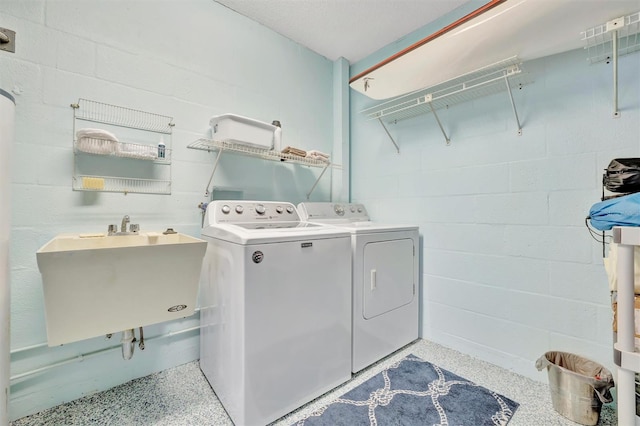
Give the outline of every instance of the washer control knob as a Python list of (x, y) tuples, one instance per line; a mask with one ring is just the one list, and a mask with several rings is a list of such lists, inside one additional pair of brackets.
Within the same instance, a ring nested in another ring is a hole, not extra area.
[(334, 207), (334, 211), (337, 215), (342, 216), (343, 216), (345, 212), (344, 213), (344, 208), (342, 205), (338, 204), (337, 203)]
[(358, 213), (362, 213), (363, 211), (362, 207), (358, 207), (357, 209)]
[(282, 206), (278, 206), (276, 207), (276, 211), (278, 214), (282, 214), (284, 210)]
[(351, 213), (355, 213), (356, 209), (355, 206), (351, 205), (350, 208)]
[(293, 214), (294, 210), (293, 206), (287, 206), (286, 209), (287, 213), (292, 214)]
[(229, 214), (231, 210), (231, 208), (227, 205), (223, 205), (221, 209), (222, 213), (227, 214)]
[(235, 208), (236, 213), (241, 214), (242, 214), (244, 209), (242, 205), (237, 205)]
[(264, 215), (266, 211), (266, 210), (264, 206), (265, 205), (259, 204), (255, 207), (256, 214), (257, 213), (260, 215)]

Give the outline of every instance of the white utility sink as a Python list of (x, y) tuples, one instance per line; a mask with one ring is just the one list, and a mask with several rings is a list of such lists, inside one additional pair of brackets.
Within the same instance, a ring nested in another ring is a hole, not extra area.
[(60, 234), (42, 247), (36, 253), (38, 266), (43, 278), (48, 341), (49, 347), (192, 315), (196, 304), (202, 261), (206, 248), (206, 241), (180, 233), (166, 234), (159, 232), (141, 232), (136, 234), (122, 235), (86, 234)]

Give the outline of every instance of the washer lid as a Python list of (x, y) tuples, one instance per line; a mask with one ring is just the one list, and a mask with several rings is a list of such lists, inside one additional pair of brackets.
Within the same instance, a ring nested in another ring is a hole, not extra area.
[(301, 221), (294, 204), (284, 202), (233, 200), (215, 200), (208, 205), (201, 235), (241, 244), (268, 243), (349, 236), (348, 231), (320, 224), (314, 224)]
[(253, 222), (249, 223), (235, 223), (234, 225), (244, 229), (250, 230), (269, 229), (282, 229), (305, 228), (311, 228), (320, 227), (323, 225), (304, 222), (264, 222), (260, 223)]
[(343, 229), (316, 224), (312, 224), (301, 222), (294, 223), (288, 222), (272, 222), (252, 223), (221, 223), (209, 226), (202, 229), (202, 235), (208, 237), (219, 239), (243, 245), (263, 243), (271, 243), (345, 237), (350, 237), (349, 232)]

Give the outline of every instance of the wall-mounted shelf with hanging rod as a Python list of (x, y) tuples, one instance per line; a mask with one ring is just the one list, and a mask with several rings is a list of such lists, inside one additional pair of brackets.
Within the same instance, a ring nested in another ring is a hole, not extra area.
[(272, 150), (260, 149), (251, 147), (244, 145), (226, 141), (220, 141), (201, 138), (188, 145), (188, 148), (200, 150), (204, 150), (209, 152), (214, 151), (218, 152), (211, 175), (205, 190), (205, 196), (209, 196), (209, 189), (221, 157), (223, 152), (246, 156), (283, 163), (296, 164), (312, 167), (323, 168), (307, 195), (308, 199), (327, 169), (331, 166), (331, 163), (284, 153)]
[(537, 0), (491, 0), (475, 10), (352, 77), (349, 81), (351, 88), (372, 99), (381, 100), (388, 99), (427, 87), (431, 87), (499, 61), (504, 58), (517, 56), (524, 62), (583, 47), (577, 35), (583, 30), (607, 20), (635, 12), (638, 5), (637, 1), (591, 1), (586, 8), (583, 2), (572, 0), (541, 1)]
[(391, 135), (385, 123), (393, 123), (425, 114), (432, 113), (444, 136), (446, 143), (450, 144), (450, 138), (446, 133), (437, 114), (437, 110), (485, 96), (507, 91), (514, 114), (518, 129), (518, 135), (523, 132), (511, 91), (513, 86), (519, 88), (531, 82), (527, 73), (523, 71), (520, 61), (515, 56), (438, 85), (416, 91), (381, 103), (362, 111), (369, 119), (377, 119), (384, 128), (399, 153), (399, 147)]
[(592, 64), (601, 62), (612, 63), (613, 67), (613, 117), (616, 118), (620, 116), (618, 105), (618, 57), (635, 52), (640, 51), (640, 11), (632, 14), (616, 18), (605, 23), (588, 29), (582, 32), (582, 40), (585, 44), (588, 56), (587, 60)]

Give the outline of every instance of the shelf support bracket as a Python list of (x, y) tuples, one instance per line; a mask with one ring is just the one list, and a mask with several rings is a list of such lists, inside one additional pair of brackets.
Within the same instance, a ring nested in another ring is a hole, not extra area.
[(218, 153), (216, 159), (214, 163), (213, 169), (211, 174), (207, 185), (205, 189), (205, 197), (209, 197), (210, 193), (209, 189), (220, 160), (221, 157), (224, 150), (219, 148)]
[(316, 187), (322, 177), (330, 165), (332, 163), (327, 163), (319, 175), (314, 184), (306, 196), (307, 200), (309, 200), (312, 193)]
[(613, 118), (620, 118), (620, 112), (618, 106), (618, 31), (614, 30), (612, 33), (612, 54), (613, 76), (613, 108), (614, 106)]
[(517, 133), (520, 137), (522, 134), (522, 126), (518, 115), (516, 106), (513, 97), (511, 88), (509, 83), (508, 76), (509, 75), (505, 75), (505, 83), (508, 93), (511, 105), (514, 115), (518, 129)]
[(447, 134), (446, 133), (442, 124), (435, 110), (431, 101), (428, 101), (432, 113), (437, 122), (438, 125), (444, 137), (445, 137), (446, 145), (450, 145), (451, 141)]
[(518, 127), (518, 131), (517, 133), (520, 137), (522, 134), (522, 128), (517, 111), (514, 100), (513, 99), (512, 91), (509, 83), (508, 76), (509, 75), (505, 75), (505, 82), (507, 89), (511, 105), (514, 115)]
[(379, 117), (378, 120), (384, 129), (390, 139), (395, 147), (397, 151), (397, 153), (400, 153), (400, 150), (398, 145), (386, 127), (383, 122)]

